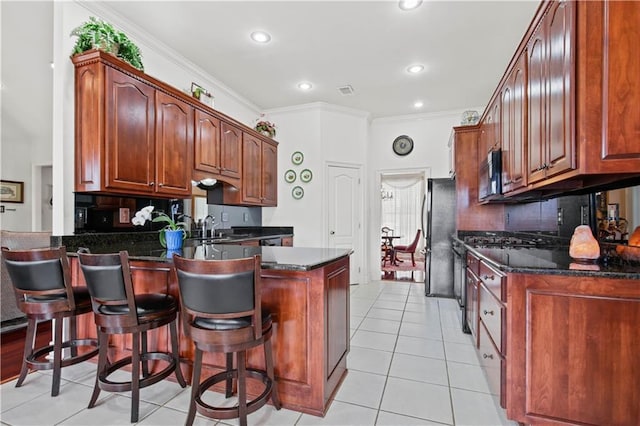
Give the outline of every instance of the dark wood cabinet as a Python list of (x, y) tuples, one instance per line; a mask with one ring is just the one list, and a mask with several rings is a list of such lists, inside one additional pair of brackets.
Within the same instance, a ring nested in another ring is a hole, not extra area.
[(204, 111), (196, 109), (195, 116), (194, 161), (194, 171), (193, 176), (195, 180), (214, 177), (236, 186), (240, 186), (242, 141), (242, 132), (239, 128)]
[(161, 197), (188, 197), (191, 193), (190, 180), (191, 176), (193, 125), (193, 112), (191, 106), (161, 91), (129, 70), (124, 64), (109, 55), (96, 51), (72, 58), (76, 64), (76, 180), (75, 190), (79, 192), (97, 192), (130, 195), (149, 195)]
[(273, 141), (259, 138), (245, 132), (242, 136), (242, 183), (239, 191), (229, 188), (225, 189), (224, 196), (224, 201), (236, 204), (268, 206), (277, 206), (277, 146)]
[(570, 0), (552, 3), (531, 37), (527, 50), (528, 57), (529, 121), (529, 155), (528, 182), (533, 183), (576, 168), (574, 127), (575, 128), (574, 70), (575, 34), (575, 5)]
[(507, 414), (510, 419), (526, 424), (550, 424), (637, 425), (640, 418), (639, 390), (640, 370), (636, 348), (640, 347), (640, 334), (637, 329), (640, 318), (640, 288), (637, 280), (596, 277), (580, 277), (534, 274), (509, 274), (508, 345), (509, 349), (507, 391)]
[(525, 170), (526, 164), (525, 152), (526, 148), (527, 120), (527, 88), (526, 65), (526, 55), (521, 55), (506, 80), (502, 93), (501, 119), (502, 139), (502, 191), (506, 194), (526, 186), (527, 182)]

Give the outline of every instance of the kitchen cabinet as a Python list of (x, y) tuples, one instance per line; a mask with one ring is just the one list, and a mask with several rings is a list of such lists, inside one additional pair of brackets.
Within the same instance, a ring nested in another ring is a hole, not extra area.
[(575, 103), (574, 99), (575, 71), (574, 65), (575, 45), (575, 5), (570, 0), (552, 3), (531, 37), (527, 45), (529, 102), (528, 167), (528, 183), (534, 183), (576, 168), (574, 127)]
[(236, 127), (218, 118), (212, 114), (196, 108), (195, 113), (194, 156), (194, 168), (193, 177), (195, 181), (205, 178), (219, 178), (238, 187), (241, 170), (241, 142), (242, 132)]
[(102, 52), (93, 51), (72, 58), (76, 66), (76, 78), (75, 191), (80, 192), (96, 192), (112, 194), (155, 196), (169, 198), (191, 196), (191, 178), (193, 123), (193, 108), (183, 101), (160, 90), (136, 74), (143, 74)]
[(640, 418), (640, 367), (637, 350), (640, 345), (640, 333), (637, 326), (640, 321), (640, 287), (637, 280), (596, 277), (536, 274), (509, 274), (507, 320), (509, 324), (507, 338), (508, 349), (506, 406), (508, 418), (526, 424), (550, 424), (637, 425)]
[(502, 141), (502, 193), (507, 194), (526, 186), (527, 182), (525, 150), (527, 146), (526, 142), (527, 126), (527, 87), (526, 64), (526, 54), (521, 54), (507, 78), (502, 93), (501, 119)]
[(225, 202), (231, 202), (235, 204), (273, 206), (277, 206), (277, 146), (273, 141), (256, 137), (245, 132), (242, 137), (242, 183), (239, 191), (230, 188), (225, 190), (224, 197)]

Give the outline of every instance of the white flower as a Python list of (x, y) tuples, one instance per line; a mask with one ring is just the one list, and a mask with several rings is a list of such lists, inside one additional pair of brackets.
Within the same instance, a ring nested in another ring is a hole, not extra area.
[(154, 206), (146, 206), (139, 211), (135, 213), (135, 215), (132, 219), (131, 221), (133, 225), (139, 226), (143, 226), (146, 222), (147, 220), (151, 220), (152, 216), (152, 211), (154, 210)]

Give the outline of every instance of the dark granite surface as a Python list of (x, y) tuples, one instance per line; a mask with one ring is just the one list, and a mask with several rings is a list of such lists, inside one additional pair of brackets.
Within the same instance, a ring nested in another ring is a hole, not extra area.
[[(595, 262), (579, 262), (569, 257), (569, 246), (561, 244), (560, 243), (547, 246), (529, 247), (476, 247), (465, 244), (466, 249), (471, 251), (500, 270), (511, 273), (526, 273), (599, 277), (640, 280), (640, 265), (624, 261), (615, 255), (615, 246), (605, 244), (601, 244), (602, 256)], [(458, 237), (453, 237), (462, 242)]]
[[(270, 246), (247, 246), (228, 244), (213, 244), (197, 239), (189, 239), (184, 241), (184, 248), (177, 253), (184, 257), (192, 259), (208, 259), (213, 260), (249, 257), (258, 254), (262, 254), (262, 269), (268, 269), (303, 271), (315, 269), (351, 254), (351, 249), (310, 248)], [(127, 250), (131, 260), (138, 260), (160, 262), (170, 262), (174, 253), (168, 251), (160, 246), (157, 232), (142, 232), (144, 233), (92, 234), (86, 234), (57, 237), (52, 238), (53, 245), (65, 245), (71, 257), (81, 247), (89, 248), (92, 253), (110, 253)], [(238, 242), (257, 239), (256, 236), (243, 235), (226, 240), (226, 242)], [(259, 237), (270, 238), (277, 236), (291, 236), (292, 234), (278, 234), (264, 233)], [(273, 230), (278, 233), (283, 230)]]

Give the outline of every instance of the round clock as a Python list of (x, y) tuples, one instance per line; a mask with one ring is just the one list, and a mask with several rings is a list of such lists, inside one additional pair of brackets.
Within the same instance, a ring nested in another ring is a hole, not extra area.
[(394, 140), (392, 145), (394, 153), (398, 155), (403, 156), (408, 155), (413, 149), (414, 144), (412, 139), (406, 135), (401, 135)]

